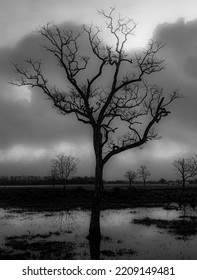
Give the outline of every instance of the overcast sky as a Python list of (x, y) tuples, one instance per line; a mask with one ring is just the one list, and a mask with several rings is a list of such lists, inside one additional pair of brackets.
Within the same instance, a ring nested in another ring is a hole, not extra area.
[[(116, 9), (124, 16), (132, 18), (137, 24), (135, 35), (128, 43), (126, 50), (130, 52), (134, 48), (141, 49), (152, 38), (167, 44), (159, 55), (166, 58), (166, 69), (157, 76), (157, 83), (169, 91), (178, 87), (185, 98), (177, 101), (170, 107), (171, 113), (169, 117), (163, 119), (158, 126), (158, 130), (163, 139), (148, 143), (142, 150), (138, 149), (123, 153), (113, 158), (107, 165), (105, 169), (105, 179), (124, 179), (124, 173), (129, 169), (136, 170), (142, 164), (146, 164), (150, 170), (152, 179), (159, 179), (163, 177), (167, 179), (176, 178), (171, 164), (174, 159), (183, 156), (190, 156), (197, 152), (197, 24), (197, 2), (193, 0), (182, 1), (178, 0), (124, 0), (120, 1), (88, 0), (55, 0), (5, 0), (0, 0), (0, 132), (0, 175), (46, 175), (49, 168), (50, 159), (60, 152), (64, 152), (80, 158), (80, 163), (78, 167), (78, 175), (94, 175), (94, 158), (92, 150), (91, 133), (91, 128), (76, 121), (75, 117), (59, 115), (52, 107), (50, 101), (45, 98), (44, 94), (26, 87), (20, 88), (11, 85), (7, 82), (13, 75), (10, 66), (10, 61), (19, 61), (27, 57), (41, 57), (44, 67), (52, 82), (62, 84), (62, 75), (55, 61), (46, 54), (40, 46), (40, 38), (34, 31), (49, 21), (62, 26), (72, 26), (77, 29), (83, 23), (93, 23), (98, 26), (103, 25), (103, 19), (96, 11), (101, 9), (108, 10), (111, 5), (116, 4)], [(105, 32), (103, 38), (108, 38)]]

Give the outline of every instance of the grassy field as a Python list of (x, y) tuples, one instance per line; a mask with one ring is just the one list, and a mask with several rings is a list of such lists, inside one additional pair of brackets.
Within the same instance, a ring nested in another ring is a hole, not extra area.
[[(0, 207), (8, 208), (12, 207), (17, 208), (23, 208), (34, 211), (53, 211), (74, 209), (79, 207), (90, 210), (93, 193), (93, 186), (88, 185), (88, 188), (78, 187), (76, 186), (72, 188), (70, 186), (65, 192), (62, 187), (42, 186), (35, 186), (0, 187)], [(102, 209), (111, 209), (141, 207), (164, 206), (171, 203), (188, 204), (193, 207), (197, 206), (197, 187), (187, 187), (184, 189), (180, 187), (157, 186), (140, 187), (136, 187), (134, 191), (128, 191), (126, 187), (113, 187), (107, 188), (104, 192), (102, 204)]]

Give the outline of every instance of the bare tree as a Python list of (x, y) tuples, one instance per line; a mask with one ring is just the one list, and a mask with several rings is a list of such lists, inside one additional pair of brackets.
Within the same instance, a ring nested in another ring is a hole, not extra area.
[(139, 169), (138, 170), (139, 177), (141, 177), (142, 178), (144, 187), (146, 186), (146, 181), (148, 176), (149, 177), (151, 174), (149, 170), (145, 165), (141, 165)]
[(52, 179), (53, 187), (54, 189), (55, 185), (55, 182), (58, 178), (58, 174), (55, 167), (54, 166), (54, 165), (51, 161), (51, 164), (49, 172), (50, 178)]
[(185, 184), (187, 179), (191, 178), (197, 175), (197, 156), (189, 158), (180, 158), (174, 161), (172, 164), (178, 176), (180, 176), (182, 180), (182, 184), (183, 188), (185, 188)]
[(125, 173), (125, 177), (129, 180), (129, 190), (134, 189), (132, 187), (133, 185), (132, 184), (137, 177), (137, 173), (135, 171), (129, 170)]
[(51, 170), (53, 173), (54, 174), (64, 182), (64, 190), (66, 187), (67, 181), (69, 177), (70, 176), (76, 172), (77, 168), (77, 164), (79, 163), (79, 159), (75, 157), (71, 156), (66, 156), (66, 155), (62, 153), (58, 155), (57, 156), (56, 158), (51, 160)]
[[(157, 139), (158, 136), (154, 128), (156, 124), (170, 113), (168, 106), (179, 97), (178, 89), (166, 95), (164, 90), (158, 86), (147, 82), (146, 78), (160, 71), (164, 68), (164, 59), (158, 58), (157, 53), (165, 46), (159, 42), (150, 41), (148, 45), (138, 54), (132, 54), (126, 53), (124, 49), (129, 37), (133, 36), (136, 26), (133, 20), (115, 16), (115, 8), (111, 8), (109, 12), (102, 11), (98, 12), (104, 17), (107, 29), (112, 37), (114, 44), (110, 46), (103, 43), (100, 37), (101, 29), (98, 27), (83, 25), (81, 34), (77, 34), (72, 30), (64, 30), (54, 25), (52, 26), (48, 24), (40, 29), (40, 33), (48, 43), (43, 46), (48, 52), (55, 56), (65, 74), (68, 86), (64, 91), (60, 90), (56, 87), (50, 87), (49, 83), (42, 70), (42, 62), (39, 60), (29, 59), (25, 60), (26, 66), (15, 64), (15, 69), (19, 76), (13, 83), (19, 86), (39, 87), (53, 102), (53, 106), (64, 115), (74, 113), (79, 121), (91, 126), (93, 131), (93, 144), (96, 164), (95, 171), (95, 189), (93, 199), (89, 233), (88, 240), (100, 240), (101, 236), (100, 225), (100, 213), (103, 189), (103, 169), (106, 163), (113, 157), (121, 152), (141, 146), (150, 140)], [(88, 58), (80, 53), (79, 37), (85, 32), (92, 54)], [(98, 62), (87, 78), (88, 68), (91, 64), (92, 59)], [(103, 81), (106, 81), (106, 73), (110, 75), (107, 86), (103, 86)], [(123, 132), (121, 128), (124, 122), (125, 131)]]

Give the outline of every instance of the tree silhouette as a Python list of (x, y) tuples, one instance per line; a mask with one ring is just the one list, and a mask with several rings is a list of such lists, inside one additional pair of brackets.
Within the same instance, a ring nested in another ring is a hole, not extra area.
[(51, 160), (51, 174), (55, 175), (57, 177), (55, 178), (60, 178), (64, 184), (64, 190), (65, 190), (67, 182), (68, 179), (70, 175), (75, 173), (76, 171), (77, 164), (79, 163), (79, 159), (75, 157), (71, 156), (66, 156), (65, 154), (61, 153), (59, 154), (58, 154), (56, 158)]
[(139, 177), (141, 177), (142, 178), (144, 187), (146, 186), (146, 183), (147, 177), (151, 175), (150, 171), (149, 170), (145, 165), (141, 165), (139, 169), (138, 170)]
[(55, 182), (58, 178), (58, 174), (56, 169), (53, 164), (51, 164), (49, 172), (49, 175), (52, 180), (53, 188), (55, 187)]
[[(115, 42), (111, 46), (103, 43), (100, 37), (102, 30), (98, 27), (83, 25), (82, 30), (83, 34), (87, 35), (87, 40), (91, 50), (91, 56), (85, 56), (80, 53), (80, 49), (79, 40), (82, 35), (81, 33), (77, 34), (74, 30), (64, 30), (54, 25), (47, 24), (41, 28), (39, 32), (47, 42), (43, 47), (56, 58), (65, 74), (67, 86), (64, 92), (56, 87), (51, 87), (42, 70), (42, 60), (26, 59), (26, 67), (14, 63), (16, 72), (20, 76), (12, 83), (19, 86), (39, 87), (53, 102), (53, 106), (57, 109), (64, 115), (74, 113), (79, 121), (91, 126), (93, 131), (93, 143), (96, 164), (95, 171), (95, 188), (93, 200), (88, 240), (100, 240), (101, 236), (100, 225), (100, 213), (103, 188), (103, 169), (105, 165), (111, 158), (120, 153), (140, 146), (151, 140), (156, 139), (158, 136), (155, 130), (155, 126), (161, 119), (169, 114), (168, 106), (173, 101), (179, 97), (179, 92), (176, 90), (166, 96), (163, 89), (156, 85), (148, 83), (146, 79), (148, 76), (161, 71), (164, 67), (164, 59), (156, 57), (163, 45), (159, 42), (150, 41), (148, 45), (140, 53), (132, 55), (128, 53), (124, 50), (129, 37), (134, 35), (136, 25), (131, 19), (123, 18), (119, 15), (117, 18), (115, 8), (111, 8), (109, 12), (102, 11), (98, 12), (104, 17), (109, 35), (113, 38), (111, 42)], [(88, 78), (83, 78), (87, 72), (89, 66), (92, 70)], [(91, 62), (92, 59), (97, 61), (93, 70)], [(106, 72), (108, 85), (104, 86), (102, 81), (106, 80)], [(121, 129), (124, 124), (124, 131)]]
[(183, 188), (185, 188), (185, 184), (187, 179), (191, 178), (197, 175), (197, 156), (189, 158), (180, 158), (174, 161), (172, 164), (176, 172), (180, 177), (181, 175), (182, 180), (182, 184)]
[(131, 190), (133, 181), (137, 178), (137, 173), (135, 171), (129, 170), (125, 173), (125, 177), (129, 180), (129, 190)]

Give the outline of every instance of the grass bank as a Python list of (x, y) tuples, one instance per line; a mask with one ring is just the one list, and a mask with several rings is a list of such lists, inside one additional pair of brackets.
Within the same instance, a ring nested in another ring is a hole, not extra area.
[[(81, 187), (78, 187), (64, 191), (62, 188), (52, 188), (51, 186), (39, 187), (20, 187), (0, 187), (0, 207), (9, 208), (13, 207), (16, 208), (24, 208), (30, 211), (54, 211), (74, 209), (79, 207), (81, 208), (90, 209), (93, 195), (93, 190), (87, 190)], [(141, 187), (137, 188), (133, 191), (130, 191), (116, 187), (114, 189), (106, 190), (104, 192), (102, 206), (103, 209), (111, 209), (141, 207), (163, 206), (170, 203), (189, 204), (193, 207), (197, 207), (197, 188), (191, 187), (186, 188), (185, 190), (180, 187), (168, 187), (162, 188), (158, 186), (153, 188), (149, 187), (145, 188)]]

